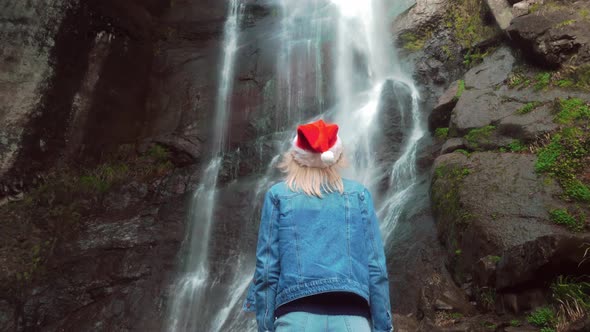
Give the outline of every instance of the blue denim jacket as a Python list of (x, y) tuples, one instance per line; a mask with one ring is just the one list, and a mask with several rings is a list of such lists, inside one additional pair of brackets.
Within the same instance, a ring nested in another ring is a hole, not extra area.
[(259, 331), (274, 331), (275, 308), (299, 298), (324, 292), (345, 291), (356, 293), (366, 299), (370, 306), (373, 328), (373, 332), (392, 331), (388, 277), (382, 241), (371, 195), (365, 187), (354, 181), (344, 180), (344, 193), (326, 193), (320, 198), (290, 191), (284, 182), (274, 185), (265, 195), (258, 238), (256, 267), (253, 281), (250, 286), (244, 306), (245, 311), (255, 311)]

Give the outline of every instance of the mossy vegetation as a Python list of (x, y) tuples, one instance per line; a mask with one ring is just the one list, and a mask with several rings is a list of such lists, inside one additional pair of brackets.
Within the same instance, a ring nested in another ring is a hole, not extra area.
[(579, 277), (577, 278), (560, 276), (551, 284), (552, 296), (557, 303), (568, 304), (572, 307), (578, 306), (587, 311), (590, 310), (590, 282)]
[(486, 50), (479, 47), (480, 43), (491, 38), (499, 33), (499, 28), (494, 24), (486, 24), (483, 19), (488, 9), (483, 0), (466, 0), (452, 2), (446, 17), (445, 22), (446, 27), (450, 29), (453, 35), (454, 40), (465, 50), (464, 64), (468, 66), (474, 65), (481, 61), (487, 54)]
[(485, 57), (495, 50), (494, 48), (489, 48), (484, 51), (479, 48), (475, 48), (477, 49), (470, 50), (465, 54), (463, 59), (463, 64), (469, 67), (473, 66), (482, 62)]
[(516, 70), (509, 74), (508, 81), (508, 86), (511, 88), (525, 88), (531, 85), (531, 80), (525, 73), (520, 70)]
[(512, 152), (519, 152), (528, 151), (528, 146), (527, 146), (520, 140), (513, 140), (508, 146), (509, 150)]
[(486, 144), (490, 142), (490, 138), (496, 129), (496, 127), (492, 125), (489, 125), (484, 127), (470, 130), (465, 137), (465, 138), (472, 146), (476, 148), (482, 144)]
[[(530, 313), (527, 317), (527, 321), (531, 324), (537, 327), (542, 331), (564, 331), (569, 330), (570, 325), (584, 319), (590, 312), (590, 281), (587, 276), (573, 277), (559, 276), (550, 284), (550, 290), (552, 301), (548, 305), (537, 308)], [(517, 326), (515, 321), (515, 325), (511, 322), (511, 326)]]
[(517, 153), (524, 152), (528, 152), (530, 148), (520, 140), (519, 139), (515, 139), (505, 147), (501, 147), (499, 148), (499, 152), (503, 153), (510, 152)]
[(552, 0), (546, 0), (546, 1), (533, 4), (529, 9), (529, 13), (536, 13), (539, 15), (546, 13), (553, 12), (558, 10), (567, 9), (567, 6), (562, 3), (563, 2)]
[(482, 326), (487, 329), (490, 330), (495, 331), (497, 329), (497, 325), (492, 322), (484, 321), (483, 323), (482, 321)]
[(489, 310), (494, 310), (497, 296), (495, 288), (483, 287), (485, 288), (477, 289), (476, 294), (476, 298), (478, 302), (482, 305), (484, 309)]
[(556, 224), (565, 226), (572, 231), (577, 232), (582, 231), (585, 223), (584, 218), (585, 220), (585, 214), (581, 213), (577, 216), (572, 215), (565, 209), (555, 209), (550, 211), (550, 215), (551, 221)]
[(457, 312), (454, 312), (450, 314), (451, 318), (454, 319), (460, 319), (464, 317), (465, 316), (461, 313)]
[(463, 80), (459, 80), (458, 83), (457, 92), (453, 99), (453, 100), (458, 101), (461, 97), (465, 90), (465, 81)]
[(443, 140), (448, 138), (449, 130), (449, 128), (437, 128), (435, 131), (435, 137), (440, 138), (438, 139), (443, 139)]
[(564, 69), (562, 73), (563, 79), (568, 79), (572, 82), (572, 86), (579, 89), (586, 91), (590, 91), (590, 64), (586, 64), (578, 66), (572, 66)]
[(588, 104), (580, 99), (570, 98), (555, 101), (555, 109), (556, 113), (554, 121), (562, 125), (561, 129), (553, 135), (548, 143), (537, 151), (538, 157), (535, 166), (537, 172), (547, 174), (555, 178), (564, 190), (564, 198), (569, 201), (584, 203), (590, 207), (590, 188), (586, 178), (581, 177), (581, 172), (583, 172), (590, 158), (590, 112)]
[(554, 27), (558, 28), (562, 28), (573, 24), (577, 21), (574, 19), (567, 19), (569, 20), (565, 20), (559, 23)]
[(551, 73), (547, 72), (543, 72), (536, 75), (535, 78), (534, 89), (537, 91), (544, 90), (548, 88), (551, 81), (552, 76)]
[(69, 236), (77, 229), (84, 218), (101, 209), (106, 195), (120, 185), (134, 181), (145, 181), (162, 176), (173, 168), (169, 150), (162, 146), (154, 145), (144, 153), (138, 154), (132, 146), (123, 146), (95, 167), (84, 167), (72, 165), (59, 167), (46, 174), (41, 184), (25, 193), (23, 199), (0, 206), (0, 226), (6, 226), (10, 229), (15, 229), (14, 222), (19, 221), (19, 233), (28, 240), (23, 244), (16, 242), (4, 243), (18, 257), (13, 262), (11, 268), (14, 272), (14, 280), (19, 287), (25, 287), (27, 283), (44, 272), (44, 263), (51, 254), (56, 243)]
[(550, 307), (542, 307), (535, 310), (527, 317), (527, 321), (531, 324), (538, 327), (543, 328), (551, 328), (551, 329), (555, 326), (556, 322), (556, 318), (554, 309)]
[(569, 99), (565, 99), (559, 100), (557, 105), (558, 112), (554, 120), (555, 122), (560, 124), (571, 125), (574, 121), (579, 120), (590, 120), (590, 108), (586, 102), (578, 98), (571, 98)]
[(415, 52), (419, 51), (423, 49), (427, 40), (429, 40), (432, 36), (432, 31), (428, 30), (423, 32), (418, 33), (410, 32), (406, 32), (400, 35), (400, 40), (402, 48), (406, 50), (411, 52)]
[(557, 71), (543, 72), (532, 74), (533, 69), (520, 67), (515, 69), (509, 76), (507, 83), (510, 88), (514, 88), (521, 89), (533, 86), (535, 91), (540, 91), (557, 88), (573, 90), (590, 91), (590, 63), (578, 66), (565, 66), (561, 69)]
[(471, 152), (468, 151), (464, 149), (458, 149), (453, 152), (456, 152), (460, 153), (462, 154), (466, 156), (466, 157), (470, 157), (471, 156)]
[(531, 112), (541, 105), (543, 104), (539, 102), (534, 101), (536, 102), (529, 102), (527, 103), (516, 111), (517, 114), (523, 115), (527, 114)]
[(438, 167), (435, 170), (432, 191), (433, 208), (435, 213), (444, 224), (445, 241), (450, 253), (457, 258), (462, 255), (462, 251), (460, 245), (462, 233), (464, 229), (472, 220), (474, 216), (462, 208), (459, 193), (460, 187), (464, 178), (471, 174), (471, 169), (457, 165), (452, 164)]

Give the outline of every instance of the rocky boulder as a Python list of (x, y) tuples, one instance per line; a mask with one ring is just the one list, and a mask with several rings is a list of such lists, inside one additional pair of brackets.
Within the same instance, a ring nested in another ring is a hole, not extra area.
[(543, 280), (549, 281), (556, 276), (562, 274), (570, 274), (581, 275), (590, 272), (590, 264), (584, 262), (585, 252), (590, 235), (586, 234), (567, 234), (557, 233), (539, 237), (534, 240), (513, 247), (503, 252), (496, 268), (495, 275), (495, 283), (494, 287), (498, 290), (520, 287), (526, 288), (528, 283), (532, 281), (539, 283)]
[(146, 140), (161, 142), (183, 154), (179, 164), (197, 162), (205, 136), (209, 117), (214, 108), (217, 83), (217, 68), (227, 3), (214, 1), (174, 2), (163, 0), (139, 0), (122, 3), (117, 1), (36, 1), (22, 2), (9, 0), (0, 15), (0, 42), (5, 45), (0, 52), (1, 79), (8, 85), (0, 91), (0, 120), (7, 125), (0, 130), (0, 196), (15, 195), (38, 184), (37, 178), (59, 161), (94, 162), (122, 144)]
[[(582, 91), (574, 91), (557, 88), (545, 89), (532, 85), (520, 88), (514, 88), (507, 85), (513, 72), (516, 60), (509, 49), (501, 48), (485, 59), (483, 63), (471, 69), (465, 74), (464, 83), (465, 90), (460, 96), (451, 112), (449, 127), (451, 136), (466, 136), (469, 141), (480, 141), (481, 134), (487, 132), (485, 140), (492, 144), (487, 144), (489, 149), (497, 148), (507, 144), (512, 140), (520, 140), (524, 142), (532, 142), (538, 137), (556, 130), (558, 126), (553, 123), (553, 104), (556, 99), (566, 99), (572, 97), (587, 99), (586, 94)], [(433, 113), (432, 119), (444, 118), (445, 112)], [(448, 104), (442, 104), (438, 109), (447, 110), (443, 106)]]
[(583, 15), (590, 7), (586, 1), (571, 2), (567, 1), (549, 1), (544, 5), (530, 14), (514, 18), (507, 31), (516, 47), (520, 48), (531, 61), (547, 67), (558, 67), (563, 64), (578, 65), (586, 64), (590, 59), (590, 21)]
[(433, 30), (440, 21), (444, 18), (445, 10), (449, 6), (450, 2), (449, 0), (418, 0), (411, 8), (397, 18), (393, 26), (393, 32), (397, 34), (406, 31), (416, 31)]
[(557, 99), (566, 99), (571, 97), (582, 98), (588, 98), (584, 92), (569, 91), (560, 89), (554, 89), (546, 91), (538, 91), (532, 87), (520, 90), (502, 86), (498, 88), (472, 89), (467, 88), (457, 103), (451, 114), (449, 128), (452, 135), (466, 135), (472, 131), (487, 127), (492, 127), (501, 135), (507, 138), (517, 139), (527, 142), (531, 142), (537, 137), (553, 131), (558, 127), (553, 122), (553, 102)]
[[(186, 204), (197, 184), (194, 167), (174, 170), (159, 177), (141, 182), (130, 181), (101, 195), (75, 198), (69, 207), (74, 211), (64, 211), (64, 206), (49, 206), (47, 215), (40, 214), (41, 207), (28, 218), (27, 211), (19, 208), (24, 202), (13, 203), (2, 207), (3, 214), (8, 216), (0, 218), (0, 227), (3, 245), (0, 249), (0, 259), (3, 263), (0, 273), (0, 331), (22, 331), (40, 329), (47, 331), (95, 331), (106, 330), (121, 331), (137, 329), (145, 331), (159, 331), (166, 315), (162, 306), (168, 294), (167, 288), (173, 281), (177, 255), (184, 236)], [(10, 223), (17, 219), (22, 226), (17, 228)], [(52, 200), (57, 200), (59, 187), (45, 190), (57, 190)], [(59, 220), (53, 226), (51, 221), (55, 214)]]
[(511, 21), (513, 17), (511, 7), (509, 3), (505, 0), (486, 0), (486, 4), (490, 9), (493, 16), (496, 22), (501, 29), (504, 30), (509, 26)]
[(451, 83), (450, 87), (440, 96), (436, 105), (430, 114), (428, 119), (429, 125), (429, 129), (433, 132), (436, 128), (447, 127), (449, 122), (451, 113), (457, 102), (465, 87), (464, 82), (456, 81)]
[(433, 208), (438, 221), (437, 226), (440, 238), (446, 246), (453, 261), (452, 266), (457, 278), (464, 281), (474, 272), (473, 268), (480, 259), (489, 255), (500, 255), (507, 250), (545, 236), (553, 236), (557, 234), (570, 235), (569, 231), (550, 222), (548, 207), (561, 205), (554, 197), (559, 196), (561, 189), (555, 184), (545, 184), (542, 178), (534, 172), (535, 155), (485, 152), (473, 154), (469, 157), (459, 153), (446, 154), (436, 160), (432, 192)]
[(466, 89), (477, 89), (482, 90), (496, 87), (503, 83), (511, 72), (516, 61), (511, 49), (507, 47), (502, 47), (483, 59), (483, 62), (466, 72), (464, 77)]

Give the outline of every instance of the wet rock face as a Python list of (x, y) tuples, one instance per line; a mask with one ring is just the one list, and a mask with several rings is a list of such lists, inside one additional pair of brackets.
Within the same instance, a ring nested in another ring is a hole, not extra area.
[[(6, 173), (11, 167), (17, 157), (28, 119), (36, 112), (36, 107), (42, 97), (38, 90), (44, 90), (48, 88), (47, 78), (54, 74), (50, 61), (50, 52), (56, 41), (55, 36), (58, 27), (69, 6), (74, 5), (66, 1), (55, 1), (49, 5), (44, 1), (30, 1), (26, 2), (12, 1), (7, 3), (3, 3), (0, 15), (0, 43), (2, 47), (0, 51), (0, 78), (3, 83), (0, 92), (0, 121), (3, 125), (0, 129), (0, 176)], [(38, 149), (46, 149), (49, 139), (35, 141)]]
[[(540, 136), (553, 131), (559, 127), (553, 122), (552, 106), (556, 98), (580, 97), (584, 98), (584, 92), (555, 89), (544, 91), (537, 89), (532, 86), (520, 89), (509, 88), (506, 84), (516, 61), (510, 49), (503, 47), (485, 59), (483, 63), (473, 68), (466, 73), (464, 78), (465, 90), (455, 103), (454, 108), (444, 107), (448, 104), (442, 104), (433, 111), (431, 118), (431, 123), (442, 127), (446, 126), (439, 121), (434, 121), (438, 119), (450, 118), (449, 128), (452, 135), (464, 135), (475, 129), (486, 127), (493, 129), (490, 136), (488, 147), (492, 149), (501, 147), (516, 139), (526, 142), (530, 142)], [(532, 108), (530, 112), (523, 112), (528, 107)], [(452, 93), (454, 87), (450, 87), (448, 94)], [(472, 144), (471, 148), (477, 148)]]
[(405, 143), (408, 139), (412, 128), (412, 93), (409, 86), (402, 82), (389, 80), (383, 87), (379, 103), (379, 117), (378, 122), (383, 124), (379, 134), (383, 136), (378, 138), (382, 143), (376, 145), (384, 147), (377, 152), (383, 158), (379, 163), (391, 164), (402, 155)]
[[(197, 182), (193, 175), (197, 169), (176, 170), (168, 175), (149, 183), (130, 183), (108, 193), (102, 200), (92, 217), (84, 217), (67, 237), (55, 242), (48, 260), (43, 263), (43, 272), (37, 275), (16, 299), (12, 298), (6, 302), (0, 301), (0, 308), (7, 307), (6, 314), (15, 313), (11, 322), (0, 315), (0, 326), (17, 322), (16, 328), (1, 331), (41, 330), (46, 331), (123, 331), (127, 330), (158, 331), (166, 318), (165, 305), (168, 292), (166, 287), (171, 284), (175, 275), (178, 251), (185, 234), (186, 203)], [(9, 284), (4, 284), (0, 291), (0, 297), (14, 293)]]
[(217, 79), (215, 63), (219, 57), (219, 40), (222, 34), (226, 3), (202, 1), (195, 3), (177, 1), (172, 5), (166, 0), (138, 0), (124, 3), (113, 1), (59, 1), (47, 9), (45, 3), (12, 1), (8, 5), (0, 36), (10, 46), (2, 50), (2, 65), (8, 75), (9, 87), (0, 92), (3, 107), (2, 118), (8, 125), (0, 135), (0, 152), (2, 167), (0, 178), (2, 196), (15, 194), (36, 184), (36, 175), (44, 172), (58, 160), (67, 162), (72, 159), (94, 162), (120, 144), (144, 140), (160, 142), (175, 149), (190, 162), (199, 161), (204, 130), (194, 125), (213, 111), (213, 101)]
[(16, 321), (16, 314), (14, 306), (8, 302), (0, 299), (0, 331), (11, 331), (15, 330), (14, 322)]
[(586, 64), (590, 59), (590, 35), (589, 30), (590, 22), (580, 14), (587, 5), (582, 1), (575, 2), (561, 1), (550, 1), (550, 4), (543, 6), (538, 10), (530, 14), (514, 18), (507, 30), (517, 48), (522, 49), (532, 62), (548, 67), (557, 67), (563, 64), (578, 65)]
[[(550, 224), (548, 211), (544, 207), (556, 203), (551, 196), (559, 194), (559, 188), (544, 185), (534, 172), (534, 164), (536, 157), (531, 155), (503, 154), (486, 152), (473, 154), (469, 157), (456, 153), (440, 156), (435, 165), (435, 178), (432, 191), (436, 210), (442, 222), (439, 226), (440, 234), (449, 247), (462, 250), (461, 260), (465, 262), (466, 266), (484, 256), (499, 252), (508, 247), (518, 245), (546, 234), (559, 233), (559, 227)], [(457, 181), (453, 182), (454, 187), (443, 187), (444, 182), (452, 178)], [(441, 200), (444, 193), (453, 194)], [(516, 231), (516, 229), (525, 229), (528, 231)], [(463, 239), (471, 243), (463, 243)], [(530, 186), (535, 183), (535, 187)]]
[[(3, 3), (0, 13), (0, 81), (5, 82), (0, 90), (0, 198), (15, 195), (22, 200), (22, 191), (35, 188), (42, 182), (37, 175), (52, 169), (55, 164), (85, 163), (85, 167), (92, 168), (113, 150), (125, 143), (134, 143), (144, 153), (155, 141), (168, 148), (171, 163), (179, 168), (154, 180), (132, 181), (105, 194), (99, 202), (75, 202), (94, 213), (78, 215), (73, 222), (64, 219), (55, 225), (67, 230), (54, 239), (48, 230), (49, 216), (41, 216), (30, 224), (1, 224), (3, 236), (15, 236), (16, 250), (5, 240), (0, 247), (0, 331), (42, 330), (47, 331), (121, 331), (130, 330), (157, 331), (164, 320), (167, 289), (174, 277), (177, 253), (184, 235), (186, 203), (198, 180), (192, 174), (199, 174), (194, 164), (200, 161), (205, 130), (212, 112), (217, 84), (217, 66), (227, 4), (220, 1), (175, 1), (173, 6), (165, 0), (109, 1), (91, 1), (80, 2), (74, 1), (10, 1)], [(42, 271), (29, 272), (17, 282), (12, 262), (28, 269), (29, 243), (34, 240), (43, 243)], [(19, 223), (18, 211), (8, 211)], [(51, 213), (63, 213), (48, 205)]]

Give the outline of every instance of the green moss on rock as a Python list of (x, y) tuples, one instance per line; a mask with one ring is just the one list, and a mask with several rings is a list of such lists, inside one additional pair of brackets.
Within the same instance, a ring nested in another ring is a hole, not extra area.
[(530, 102), (528, 103), (527, 103), (522, 107), (517, 110), (516, 113), (522, 115), (527, 114), (531, 112), (543, 103), (537, 102)]
[(471, 174), (471, 170), (465, 167), (456, 165), (446, 165), (435, 168), (432, 191), (433, 208), (438, 220), (442, 223), (440, 229), (445, 242), (450, 252), (453, 253), (461, 252), (459, 245), (464, 228), (470, 223), (474, 216), (462, 208), (460, 200), (459, 191), (462, 182), (464, 178)]
[(563, 124), (571, 124), (577, 120), (586, 120), (590, 119), (590, 108), (586, 102), (578, 98), (570, 98), (568, 99), (563, 99), (558, 102), (558, 107), (559, 111), (554, 120), (556, 123)]
[(464, 92), (465, 90), (465, 82), (464, 80), (460, 80), (459, 79), (458, 84), (457, 92), (453, 99), (456, 101), (458, 101)]
[(511, 88), (523, 89), (532, 85), (535, 91), (547, 90), (556, 88), (572, 90), (590, 91), (590, 65), (585, 64), (578, 66), (569, 66), (557, 71), (545, 72), (534, 74), (530, 74), (535, 69), (523, 67), (516, 68), (509, 76), (507, 84)]
[[(162, 146), (154, 145), (146, 153), (137, 154), (134, 147), (122, 146), (118, 151), (106, 157), (104, 162), (93, 167), (79, 167), (73, 166), (57, 168), (45, 175), (43, 183), (26, 193), (21, 201), (11, 202), (0, 206), (0, 232), (4, 247), (15, 257), (7, 263), (10, 269), (10, 288), (15, 289), (25, 289), (31, 281), (43, 276), (45, 262), (53, 252), (53, 249), (60, 240), (70, 236), (78, 229), (83, 218), (101, 209), (106, 194), (122, 184), (137, 181), (146, 182), (164, 175), (173, 168), (169, 150)], [(6, 231), (14, 232), (13, 236), (26, 238), (22, 243), (13, 238), (6, 238)]]
[(406, 32), (400, 35), (400, 40), (402, 48), (406, 50), (411, 52), (415, 52), (419, 51), (423, 49), (427, 40), (429, 40), (432, 36), (432, 31), (427, 31), (422, 33)]
[(446, 139), (448, 136), (449, 132), (449, 128), (437, 128), (435, 131), (435, 136), (438, 138), (442, 139)]
[(565, 226), (572, 231), (577, 232), (582, 231), (584, 226), (584, 222), (583, 218), (586, 216), (581, 216), (575, 217), (570, 214), (567, 209), (555, 209), (550, 211), (550, 215), (551, 221), (556, 224)]
[(473, 51), (476, 45), (485, 40), (490, 38), (499, 32), (498, 28), (494, 25), (486, 25), (482, 18), (488, 9), (483, 0), (466, 0), (462, 1), (457, 1), (453, 2), (447, 14), (445, 21), (446, 26), (451, 29), (455, 40), (465, 49)]
[(480, 128), (472, 129), (468, 133), (465, 137), (468, 142), (475, 147), (481, 144), (490, 143), (490, 138), (493, 133), (496, 129), (496, 126), (491, 125)]

